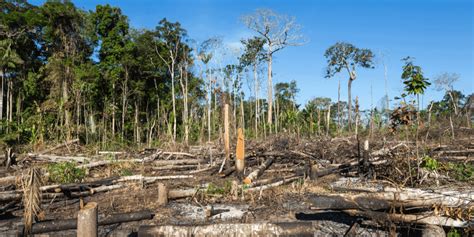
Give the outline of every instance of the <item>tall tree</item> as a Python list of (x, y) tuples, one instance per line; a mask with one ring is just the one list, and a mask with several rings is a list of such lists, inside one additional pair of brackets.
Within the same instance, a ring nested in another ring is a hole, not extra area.
[(128, 91), (127, 87), (129, 78), (129, 64), (124, 62), (123, 60), (130, 47), (126, 45), (130, 43), (128, 36), (129, 27), (127, 17), (122, 14), (120, 8), (110, 6), (107, 4), (105, 5), (97, 5), (95, 13), (93, 15), (93, 20), (95, 27), (97, 38), (100, 42), (99, 57), (100, 61), (99, 66), (102, 76), (107, 82), (110, 92), (110, 98), (106, 98), (106, 100), (112, 100), (109, 102), (112, 112), (112, 122), (111, 124), (112, 136), (115, 136), (116, 126), (115, 118), (116, 116), (116, 86), (122, 78), (122, 125), (122, 137), (123, 139), (124, 123)]
[(50, 100), (55, 101), (59, 108), (60, 112), (60, 123), (66, 132), (66, 138), (70, 139), (72, 127), (71, 120), (71, 108), (72, 102), (70, 93), (75, 75), (75, 70), (78, 66), (89, 58), (92, 52), (89, 41), (84, 33), (85, 28), (84, 26), (86, 17), (85, 13), (78, 10), (70, 1), (55, 1), (53, 2), (47, 2), (41, 7), (41, 11), (44, 21), (44, 32), (45, 48), (47, 49), (48, 61), (46, 68), (48, 73), (47, 79), (52, 82), (53, 87), (50, 94)]
[(167, 66), (171, 79), (172, 114), (173, 126), (173, 142), (177, 141), (176, 140), (176, 128), (177, 124), (176, 115), (176, 106), (175, 85), (175, 81), (176, 67), (183, 48), (183, 40), (186, 36), (186, 32), (181, 26), (180, 22), (173, 23), (164, 18), (159, 23), (156, 29), (155, 33), (159, 43), (154, 45), (156, 53), (160, 58)]
[(351, 86), (353, 81), (357, 78), (356, 69), (357, 67), (368, 68), (373, 68), (374, 66), (373, 59), (374, 61), (374, 55), (370, 49), (362, 49), (355, 46), (349, 43), (339, 42), (332, 46), (327, 49), (324, 55), (327, 59), (328, 64), (325, 77), (328, 78), (333, 77), (337, 73), (338, 73), (342, 70), (346, 70), (349, 76), (348, 83), (348, 116), (349, 130), (352, 125), (352, 109)]
[(255, 13), (243, 16), (242, 20), (247, 27), (253, 30), (258, 34), (265, 39), (267, 56), (266, 57), (268, 64), (267, 68), (268, 72), (267, 90), (268, 110), (268, 114), (267, 121), (270, 126), (272, 123), (273, 92), (272, 71), (273, 55), (277, 52), (289, 46), (298, 46), (304, 43), (303, 37), (300, 33), (300, 25), (297, 24), (294, 17), (279, 14), (269, 9), (258, 9)]
[(244, 52), (239, 59), (241, 67), (247, 67), (251, 66), (252, 68), (254, 85), (255, 109), (255, 123), (254, 127), (255, 131), (255, 136), (258, 137), (258, 131), (259, 99), (258, 101), (259, 95), (259, 89), (258, 68), (260, 63), (266, 58), (266, 54), (264, 49), (265, 39), (259, 37), (255, 37), (241, 41), (244, 47)]

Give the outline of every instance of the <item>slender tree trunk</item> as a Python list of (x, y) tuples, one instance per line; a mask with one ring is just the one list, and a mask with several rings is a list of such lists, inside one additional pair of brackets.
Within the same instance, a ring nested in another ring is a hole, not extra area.
[(175, 63), (173, 59), (172, 61), (171, 66), (171, 70), (172, 88), (172, 103), (173, 115), (172, 113), (173, 121), (173, 143), (176, 142), (176, 107), (175, 88), (175, 76), (174, 69)]
[(340, 99), (340, 79), (338, 82), (338, 93), (337, 110), (337, 128), (338, 132), (340, 132), (341, 124), (341, 116)]
[(450, 90), (449, 93), (448, 93), (451, 99), (453, 106), (456, 117), (458, 114), (458, 112), (456, 103), (454, 99), (454, 97), (452, 93), (452, 90)]
[[(116, 137), (115, 136), (115, 97), (116, 96), (112, 95), (112, 122), (111, 124), (112, 138)], [(113, 91), (114, 94), (115, 92), (115, 81), (112, 85)]]
[(352, 109), (351, 88), (353, 79), (351, 78), (349, 78), (348, 85), (348, 123), (349, 131), (351, 131), (352, 125)]
[(0, 72), (1, 76), (0, 89), (0, 120), (4, 119), (3, 118), (3, 109), (4, 99), (3, 101), (4, 95), (4, 85), (5, 77), (3, 68)]
[(69, 96), (69, 91), (68, 87), (69, 85), (70, 71), (70, 67), (66, 67), (66, 74), (62, 84), (63, 101), (64, 111), (64, 115), (65, 121), (64, 119), (65, 124), (66, 134), (66, 140), (70, 140), (71, 136), (70, 125), (70, 113), (68, 108)]
[(137, 145), (139, 145), (141, 138), (140, 140), (139, 125), (139, 110), (138, 101), (136, 98), (134, 103), (135, 105), (135, 117), (134, 115), (135, 121), (134, 120), (135, 126), (135, 141)]
[(385, 120), (387, 121), (386, 123), (387, 127), (390, 122), (389, 115), (390, 106), (389, 108), (389, 105), (388, 88), (388, 83), (387, 68), (384, 62), (384, 73), (385, 85), (386, 103), (385, 114), (387, 119)]
[(208, 142), (210, 142), (211, 138), (211, 113), (212, 95), (212, 77), (210, 74), (207, 64), (206, 65), (206, 75), (208, 78), (208, 89), (207, 96), (209, 97), (207, 101), (207, 128), (208, 138)]
[(128, 80), (129, 76), (128, 69), (129, 68), (125, 67), (125, 79), (122, 85), (122, 107), (121, 126), (121, 138), (122, 142), (124, 140), (125, 124), (125, 119), (127, 111), (127, 103), (128, 85)]
[(11, 77), (10, 80), (8, 82), (8, 89), (9, 97), (8, 95), (9, 101), (9, 106), (8, 119), (11, 124), (13, 121), (13, 81)]
[(330, 126), (330, 121), (331, 109), (331, 105), (329, 102), (328, 106), (327, 115), (327, 121), (326, 132), (326, 136), (330, 135), (329, 134)]
[(258, 108), (259, 103), (258, 98), (258, 89), (259, 91), (258, 84), (258, 80), (257, 65), (255, 62), (253, 66), (254, 79), (255, 97), (255, 138), (258, 138), (258, 115), (259, 117), (258, 110), (259, 106)]
[(271, 44), (269, 44), (268, 47), (268, 56), (267, 54), (268, 60), (268, 76), (267, 89), (268, 93), (267, 97), (268, 101), (268, 106), (267, 123), (268, 123), (270, 127), (270, 132), (271, 130), (272, 121), (273, 97), (273, 92), (272, 73), (272, 56), (271, 52), (272, 52)]

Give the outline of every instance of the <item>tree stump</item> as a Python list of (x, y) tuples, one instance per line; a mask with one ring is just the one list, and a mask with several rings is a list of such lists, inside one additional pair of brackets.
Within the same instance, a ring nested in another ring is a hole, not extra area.
[(167, 205), (168, 201), (168, 190), (165, 184), (161, 183), (159, 183), (158, 186), (158, 204), (161, 206)]
[(98, 210), (97, 203), (93, 202), (88, 202), (84, 207), (84, 208), (79, 211), (77, 219), (77, 237), (97, 237), (98, 235)]

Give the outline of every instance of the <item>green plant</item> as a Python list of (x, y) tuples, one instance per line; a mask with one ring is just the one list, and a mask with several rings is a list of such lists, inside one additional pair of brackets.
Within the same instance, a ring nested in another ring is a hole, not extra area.
[(474, 178), (474, 166), (470, 164), (452, 163), (451, 162), (447, 164), (447, 170), (450, 172), (452, 172), (455, 179), (461, 181), (465, 181), (470, 180)]
[(447, 233), (447, 237), (461, 237), (461, 233), (459, 233), (457, 229), (453, 228)]
[(218, 194), (220, 195), (228, 193), (231, 191), (232, 184), (231, 181), (227, 180), (222, 187), (216, 185), (212, 183), (209, 184), (206, 190), (206, 194), (212, 194), (210, 195)]
[(423, 167), (427, 168), (429, 170), (434, 171), (438, 169), (439, 167), (439, 162), (435, 159), (432, 158), (428, 156), (425, 156), (423, 159)]
[(47, 168), (47, 169), (49, 173), (49, 177), (50, 181), (57, 183), (67, 183), (80, 182), (86, 175), (86, 170), (81, 168), (77, 168), (75, 163), (69, 162), (59, 162), (61, 163), (57, 163), (49, 164)]

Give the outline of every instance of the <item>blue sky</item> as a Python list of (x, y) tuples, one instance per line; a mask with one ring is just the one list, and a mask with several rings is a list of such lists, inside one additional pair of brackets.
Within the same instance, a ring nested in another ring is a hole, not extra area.
[[(201, 41), (214, 36), (221, 36), (227, 45), (236, 45), (240, 39), (254, 35), (239, 20), (242, 15), (251, 13), (258, 8), (270, 8), (279, 13), (295, 16), (298, 23), (303, 27), (302, 32), (309, 41), (303, 46), (287, 48), (277, 53), (274, 62), (274, 82), (297, 81), (300, 92), (297, 98), (298, 102), (303, 104), (311, 98), (323, 96), (337, 100), (338, 79), (341, 81), (341, 100), (347, 100), (347, 74), (341, 73), (330, 79), (324, 78), (325, 59), (323, 55), (325, 50), (333, 44), (339, 41), (349, 42), (359, 47), (372, 49), (378, 57), (376, 68), (370, 70), (360, 69), (356, 80), (353, 84), (353, 97), (358, 96), (363, 107), (368, 108), (372, 101), (375, 106), (385, 94), (384, 74), (382, 57), (388, 68), (388, 92), (390, 98), (399, 95), (403, 88), (400, 78), (402, 63), (400, 59), (408, 55), (416, 58), (416, 63), (422, 67), (427, 77), (431, 79), (443, 72), (455, 72), (462, 76), (454, 87), (466, 94), (474, 93), (474, 41), (473, 0), (363, 0), (357, 1), (317, 0), (200, 0), (124, 0), (120, 1), (106, 0), (72, 1), (82, 9), (93, 10), (97, 4), (108, 4), (120, 7), (124, 14), (128, 16), (132, 27), (153, 29), (164, 16), (171, 21), (179, 21), (188, 32), (189, 37)], [(423, 98), (425, 106), (428, 101), (441, 99), (443, 93), (435, 91), (432, 85)], [(45, 1), (29, 1), (37, 6)]]

